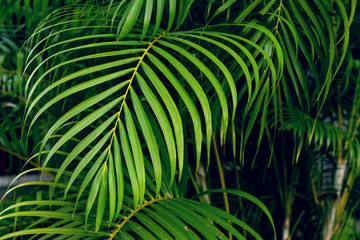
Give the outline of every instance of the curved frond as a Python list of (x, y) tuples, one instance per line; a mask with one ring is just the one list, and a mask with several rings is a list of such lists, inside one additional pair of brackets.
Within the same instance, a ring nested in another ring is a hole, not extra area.
[[(201, 203), (193, 200), (160, 196), (146, 201), (134, 210), (127, 205), (131, 205), (131, 198), (124, 197), (125, 205), (117, 223), (109, 223), (104, 220), (100, 221), (102, 214), (108, 215), (106, 211), (99, 212), (103, 208), (109, 208), (100, 198), (98, 202), (102, 207), (97, 209), (97, 214), (84, 221), (83, 215), (87, 212), (89, 202), (81, 201), (75, 210), (76, 205), (73, 201), (49, 200), (37, 200), (23, 201), (15, 204), (3, 210), (0, 218), (2, 221), (16, 217), (20, 222), (26, 222), (31, 215), (33, 222), (29, 227), (14, 233), (10, 233), (3, 235), (0, 239), (6, 239), (17, 236), (32, 236), (32, 238), (46, 239), (58, 237), (64, 237), (68, 238), (78, 236), (82, 238), (89, 237), (107, 237), (110, 239), (116, 239), (120, 236), (127, 236), (131, 239), (160, 239), (158, 238), (200, 239), (204, 238), (209, 239), (228, 239), (226, 233), (229, 232), (238, 239), (246, 239), (239, 230), (241, 227), (256, 239), (262, 239), (260, 235), (244, 222), (218, 208)], [(229, 190), (232, 194), (238, 194), (255, 202), (264, 212), (268, 211), (262, 203), (251, 195)], [(40, 231), (42, 225), (48, 225), (45, 231)], [(93, 184), (98, 184), (102, 179), (100, 176), (99, 180), (95, 180)], [(71, 194), (70, 199), (76, 197), (76, 194)], [(88, 197), (92, 196), (91, 191), (96, 188), (92, 188)], [(100, 193), (105, 188), (100, 187)], [(102, 186), (107, 185), (101, 182)]]

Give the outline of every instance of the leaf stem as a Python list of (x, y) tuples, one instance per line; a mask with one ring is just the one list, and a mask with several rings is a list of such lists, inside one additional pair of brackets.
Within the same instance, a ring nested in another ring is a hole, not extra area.
[[(222, 189), (226, 189), (225, 181), (222, 167), (218, 150), (214, 135), (212, 132), (212, 140), (214, 148), (219, 174), (221, 186)], [(228, 196), (226, 192), (223, 192), (224, 201), (226, 213), (230, 213), (229, 205)], [(229, 231), (229, 239), (232, 240), (232, 235)], [(231, 223), (230, 220), (229, 223)]]
[(111, 150), (112, 143), (116, 132), (116, 128), (120, 120), (120, 116), (123, 108), (125, 104), (126, 98), (128, 94), (131, 87), (132, 83), (141, 64), (147, 53), (156, 41), (165, 35), (165, 33), (163, 34), (161, 34), (157, 37), (151, 42), (150, 42), (148, 47), (145, 49), (143, 55), (141, 56), (137, 65), (134, 69), (134, 71), (130, 80), (129, 79), (129, 84), (124, 95), (123, 100), (121, 104), (120, 108), (117, 114), (118, 115), (116, 120), (115, 125), (113, 129), (113, 133), (111, 138), (110, 143), (108, 147), (108, 151), (105, 162), (104, 167), (104, 171), (105, 171)]

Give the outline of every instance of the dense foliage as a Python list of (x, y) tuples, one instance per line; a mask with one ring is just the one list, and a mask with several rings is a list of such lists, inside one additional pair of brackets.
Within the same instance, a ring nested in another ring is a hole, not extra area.
[(359, 239), (360, 203), (359, 167), (360, 161), (360, 89), (359, 22), (357, 0), (256, 0), (252, 1), (222, 0), (195, 1), (191, 0), (104, 0), (100, 1), (0, 0), (0, 105), (0, 148), (2, 158), (9, 162), (7, 172), (16, 171), (18, 180), (37, 172), (42, 177), (40, 181), (26, 182), (10, 187), (2, 199), (0, 213), (0, 239), (161, 239)]

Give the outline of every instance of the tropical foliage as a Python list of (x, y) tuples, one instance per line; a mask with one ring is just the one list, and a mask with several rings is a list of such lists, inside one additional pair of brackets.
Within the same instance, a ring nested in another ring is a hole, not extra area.
[(220, 1), (163, 0), (43, 1), (1, 0), (0, 25), (1, 34), (0, 53), (1, 109), (0, 150), (7, 153), (10, 160), (24, 161), (25, 165), (15, 180), (37, 172), (43, 177), (40, 181), (28, 182), (10, 187), (3, 198), (0, 214), (0, 239), (150, 239), (358, 239), (359, 207), (360, 119), (360, 63), (357, 47), (360, 39), (356, 32), (359, 24), (357, 0)]

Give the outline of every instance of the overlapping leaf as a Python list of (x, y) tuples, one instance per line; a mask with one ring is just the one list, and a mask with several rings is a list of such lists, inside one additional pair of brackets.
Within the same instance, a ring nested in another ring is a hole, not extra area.
[[(137, 239), (177, 238), (206, 239), (226, 238), (225, 230), (244, 240), (237, 228), (244, 228), (257, 239), (262, 238), (244, 223), (214, 208), (183, 199), (171, 198), (180, 196), (177, 184), (190, 166), (197, 170), (201, 161), (210, 163), (211, 136), (219, 137), (221, 145), (232, 144), (232, 152), (244, 160), (246, 146), (253, 132), (258, 133), (256, 156), (265, 130), (270, 124), (276, 132), (280, 119), (282, 129), (288, 129), (298, 136), (306, 135), (317, 144), (339, 148), (340, 143), (336, 142), (343, 133), (317, 121), (333, 81), (345, 57), (349, 39), (349, 28), (354, 15), (354, 3), (348, 13), (341, 1), (333, 1), (339, 10), (338, 20), (343, 24), (344, 34), (336, 39), (336, 32), (326, 4), (319, 0), (311, 4), (303, 0), (282, 2), (276, 7), (276, 1), (255, 1), (234, 13), (241, 4), (236, 1), (211, 1), (207, 4), (203, 28), (187, 25), (179, 32), (193, 1), (159, 1), (147, 0), (118, 1), (108, 0), (100, 7), (90, 1), (86, 5), (68, 6), (59, 9), (41, 22), (26, 44), (30, 49), (24, 69), (26, 111), (24, 117), (24, 131), (29, 134), (43, 121), (51, 122), (34, 156), (43, 167), (42, 172), (55, 170), (54, 182), (34, 182), (17, 186), (50, 186), (49, 198), (54, 200), (47, 202), (39, 200), (16, 205), (7, 210), (15, 212), (0, 214), (2, 219), (35, 217), (39, 219), (23, 230), (5, 235), (2, 239), (29, 234), (42, 238), (69, 237), (74, 230), (74, 239), (86, 237), (101, 237)], [(348, 146), (355, 155), (359, 149), (356, 141)], [(225, 19), (227, 23), (211, 26), (215, 19)], [(52, 220), (47, 217), (51, 213), (44, 205), (54, 206)], [(49, 224), (46, 231), (40, 231), (43, 223)], [(259, 16), (246, 23), (252, 13)], [(296, 111), (299, 107), (305, 114), (299, 116)], [(308, 117), (315, 107), (315, 118)], [(269, 111), (274, 115), (269, 125)], [(301, 125), (296, 123), (299, 119), (304, 120)], [(317, 68), (327, 69), (318, 73)], [(0, 132), (3, 139), (7, 134)], [(188, 155), (194, 155), (193, 162)], [(32, 1), (25, 1), (28, 6)], [(28, 11), (25, 18), (30, 18)], [(46, 117), (51, 112), (52, 118)]]
[[(0, 214), (0, 218), (2, 221), (16, 217), (18, 221), (25, 222), (31, 220), (31, 224), (25, 229), (1, 236), (0, 239), (7, 239), (18, 236), (27, 236), (31, 239), (68, 238), (75, 238), (88, 239), (106, 237), (109, 239), (115, 239), (126, 236), (130, 239), (157, 239), (162, 238), (199, 239), (203, 238), (210, 239), (227, 239), (227, 232), (231, 233), (238, 239), (246, 239), (240, 231), (241, 227), (256, 239), (263, 239), (260, 235), (244, 222), (218, 208), (200, 203), (196, 201), (187, 199), (167, 197), (163, 197), (153, 198), (146, 201), (134, 211), (131, 207), (132, 202), (131, 198), (125, 197), (123, 210), (118, 223), (108, 223), (100, 218), (99, 214), (91, 217), (91, 224), (86, 224), (83, 217), (89, 202), (83, 201), (76, 207), (72, 199), (76, 197), (76, 193), (71, 195), (68, 201), (62, 201), (60, 193), (52, 200), (34, 200), (22, 201), (12, 205), (3, 210)], [(227, 190), (231, 193), (242, 196), (250, 200), (259, 206), (264, 212), (268, 214), (268, 210), (259, 200), (252, 196), (236, 190)], [(98, 203), (104, 208), (108, 206), (100, 200)], [(59, 186), (59, 193), (63, 192), (65, 186)], [(43, 224), (48, 225), (45, 231), (41, 231)], [(270, 222), (273, 223), (270, 215), (269, 217)], [(107, 189), (101, 187), (100, 191)], [(47, 169), (51, 172), (55, 169)], [(107, 216), (107, 212), (101, 212)], [(97, 179), (94, 183), (100, 182)], [(66, 173), (71, 175), (71, 171)], [(100, 177), (100, 181), (104, 180)], [(89, 194), (91, 195), (92, 188)]]

